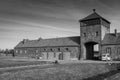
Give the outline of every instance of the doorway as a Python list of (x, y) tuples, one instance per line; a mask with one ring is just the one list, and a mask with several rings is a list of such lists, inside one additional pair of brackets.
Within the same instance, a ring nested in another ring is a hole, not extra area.
[(59, 56), (59, 60), (63, 60), (63, 53), (60, 53)]

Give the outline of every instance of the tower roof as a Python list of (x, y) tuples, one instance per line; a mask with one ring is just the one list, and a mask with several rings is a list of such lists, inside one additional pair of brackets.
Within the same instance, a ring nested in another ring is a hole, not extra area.
[(109, 23), (110, 23), (110, 22), (101, 16), (97, 13), (96, 13), (95, 9), (93, 9), (93, 13), (84, 18), (78, 21), (84, 21), (94, 19), (102, 19)]

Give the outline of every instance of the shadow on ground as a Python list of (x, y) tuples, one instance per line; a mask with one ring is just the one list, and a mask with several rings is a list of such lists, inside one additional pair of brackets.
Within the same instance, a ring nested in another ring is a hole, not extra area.
[(109, 78), (109, 77), (114, 75), (118, 73), (120, 73), (120, 70), (114, 70), (116, 71), (105, 72), (107, 73), (97, 75), (95, 76), (89, 77), (85, 79), (82, 80), (104, 80), (105, 78)]

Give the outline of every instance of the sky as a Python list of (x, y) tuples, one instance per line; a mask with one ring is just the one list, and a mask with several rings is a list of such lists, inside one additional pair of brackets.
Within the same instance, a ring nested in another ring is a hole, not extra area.
[(0, 49), (4, 49), (8, 48), (9, 49), (13, 49), (18, 43), (24, 39), (28, 39), (32, 40), (40, 38), (40, 37), (45, 39), (46, 38), (69, 37), (67, 36), (80, 36), (80, 25), (78, 21), (78, 20), (83, 18), (87, 16), (92, 13), (93, 13), (92, 9), (96, 9), (96, 12), (100, 15), (106, 19), (111, 22), (111, 32), (114, 32), (114, 29), (117, 29), (119, 33), (120, 31), (120, 0), (0, 0)]

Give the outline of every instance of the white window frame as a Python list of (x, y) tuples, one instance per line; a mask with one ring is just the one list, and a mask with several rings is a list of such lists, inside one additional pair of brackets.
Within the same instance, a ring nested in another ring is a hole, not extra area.
[(20, 54), (24, 51), (20, 50)]

